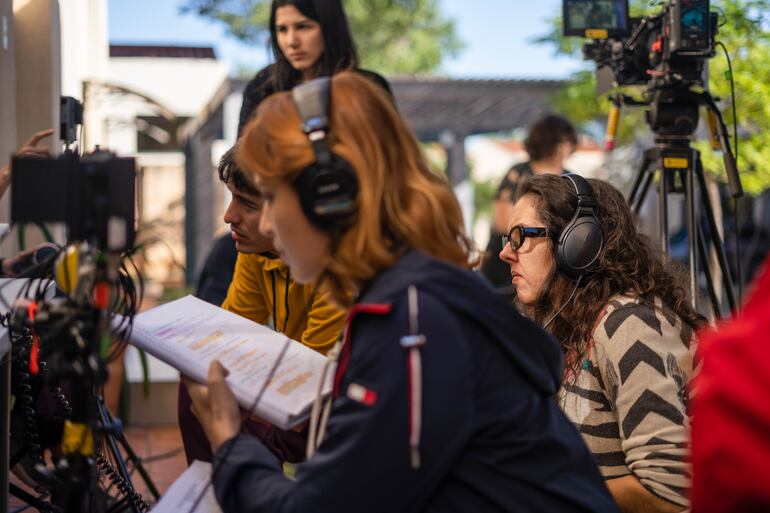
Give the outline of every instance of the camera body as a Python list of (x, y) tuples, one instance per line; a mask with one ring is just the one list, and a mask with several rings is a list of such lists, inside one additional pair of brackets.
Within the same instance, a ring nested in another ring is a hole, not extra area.
[(704, 62), (715, 54), (715, 44), (714, 37), (717, 31), (717, 15), (709, 11), (709, 0), (668, 0), (659, 14), (643, 18), (632, 18), (628, 16), (628, 0), (563, 0), (564, 34), (568, 36), (583, 36), (594, 40), (583, 47), (584, 58), (595, 61), (600, 69), (605, 67), (611, 70), (615, 86), (632, 85), (647, 85), (651, 89), (676, 86), (702, 85)]
[(46, 158), (14, 157), (12, 164), (12, 183), (11, 218), (13, 223), (63, 223), (67, 226), (70, 240), (91, 242), (99, 249), (120, 253), (133, 247), (135, 236), (135, 160), (131, 158), (120, 158), (107, 151), (99, 150), (81, 157), (69, 150), (56, 158)]

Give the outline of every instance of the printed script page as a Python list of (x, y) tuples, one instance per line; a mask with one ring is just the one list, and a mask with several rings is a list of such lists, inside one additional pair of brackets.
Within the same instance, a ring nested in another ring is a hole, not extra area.
[[(230, 372), (227, 380), (243, 408), (250, 408), (287, 342), (289, 346), (254, 413), (283, 428), (294, 424), (315, 398), (326, 357), (268, 328), (191, 296), (187, 296), (136, 315), (131, 342), (197, 380), (205, 381), (210, 361), (219, 360)], [(327, 376), (324, 391), (328, 392), (330, 380)]]

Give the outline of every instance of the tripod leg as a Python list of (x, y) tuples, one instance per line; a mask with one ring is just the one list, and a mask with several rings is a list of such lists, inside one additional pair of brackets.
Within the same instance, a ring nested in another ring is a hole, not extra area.
[(633, 212), (638, 213), (645, 199), (654, 175), (655, 169), (650, 169), (651, 165), (656, 161), (657, 149), (645, 150), (641, 165), (638, 169), (637, 174), (628, 199), (628, 203)]
[(649, 170), (645, 173), (645, 177), (641, 186), (641, 191), (635, 204), (631, 203), (630, 202), (630, 206), (633, 212), (638, 214), (639, 213), (646, 198), (648, 192), (653, 180), (654, 176), (654, 170)]
[(642, 184), (642, 183), (647, 176), (647, 171), (650, 164), (645, 151), (645, 155), (639, 168), (631, 190), (629, 195), (628, 200), (629, 205), (633, 207), (637, 200)]
[[(44, 501), (28, 493), (18, 486), (12, 483), (8, 484), (10, 494), (25, 502), (27, 505), (35, 508), (39, 511), (45, 513), (61, 513), (61, 509), (50, 503)], [(6, 501), (8, 500), (8, 496), (6, 496)]]
[(699, 224), (698, 229), (699, 234), (698, 241), (698, 246), (701, 264), (703, 270), (706, 276), (707, 287), (712, 308), (714, 314), (714, 318), (720, 318), (721, 314), (719, 302), (712, 277), (708, 255), (705, 244), (705, 238), (702, 226)]
[(707, 186), (699, 153), (696, 151), (696, 173), (702, 195), (702, 202), (704, 206), (706, 220), (708, 224), (712, 244), (716, 252), (718, 264), (723, 277), (724, 287), (727, 297), (729, 306), (731, 311), (735, 311), (737, 306), (735, 295), (735, 287), (730, 268), (728, 264), (726, 255), (723, 243), (719, 236), (719, 233), (714, 214), (714, 211), (709, 198)]
[(129, 444), (123, 433), (122, 433), (116, 437), (118, 441), (126, 452), (128, 457), (127, 460), (131, 462), (136, 470), (138, 471), (145, 483), (150, 493), (152, 494), (156, 501), (160, 499), (160, 493), (151, 478), (151, 477), (145, 468), (140, 458), (138, 457)]
[(689, 265), (691, 302), (694, 309), (698, 311), (698, 298), (699, 294), (698, 279), (698, 262), (697, 255), (699, 228), (698, 230), (695, 191), (695, 170), (696, 166), (693, 158), (690, 158), (690, 164), (684, 174), (687, 211), (687, 223), (689, 250)]
[(669, 253), (668, 224), (668, 182), (669, 178), (667, 175), (665, 170), (661, 167), (661, 176), (659, 182), (659, 213), (660, 217), (659, 221), (660, 239), (660, 244), (662, 252), (667, 255)]
[[(99, 417), (102, 425), (105, 429), (104, 436), (113, 459), (117, 466), (116, 473), (115, 479), (119, 481), (118, 488), (127, 499), (134, 513), (142, 513), (144, 510), (141, 495), (136, 492), (131, 481), (130, 475), (114, 436), (111, 431), (112, 418), (107, 410), (101, 397), (96, 398)], [(109, 463), (105, 457), (103, 462)]]

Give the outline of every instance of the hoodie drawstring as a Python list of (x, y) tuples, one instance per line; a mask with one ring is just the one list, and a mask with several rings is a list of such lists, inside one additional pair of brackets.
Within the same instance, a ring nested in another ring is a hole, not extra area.
[[(290, 276), (290, 272), (289, 268), (286, 269), (285, 290), (285, 295), (284, 299), (286, 316), (285, 317), (283, 329), (283, 333), (286, 333), (289, 317), (290, 312), (289, 307), (289, 290)], [(274, 295), (274, 303), (276, 299)]]
[[(287, 272), (285, 282), (285, 295), (284, 293), (285, 312), (286, 312), (282, 330), (281, 332), (285, 334), (287, 333), (287, 329), (290, 311), (289, 306), (289, 298), (290, 272), (287, 267)], [(275, 271), (274, 269), (270, 273), (271, 278), (273, 305), (273, 326), (275, 331), (279, 331), (278, 327), (277, 310), (276, 283)]]
[(421, 356), (420, 348), (426, 344), (426, 336), (419, 334), (418, 319), (418, 295), (416, 286), (412, 285), (408, 288), (409, 334), (400, 338), (400, 344), (407, 352), (407, 364), (409, 423), (409, 440), (411, 456), (411, 465), (413, 469), (419, 469), (421, 464), (420, 457), (421, 416), (422, 408), (422, 379)]
[(275, 271), (271, 270), (270, 274), (271, 278), (272, 291), (273, 305), (273, 328), (278, 332), (277, 308), (276, 303), (276, 288)]
[(328, 422), (330, 409), (333, 399), (331, 396), (325, 398), (323, 393), (324, 385), (331, 369), (338, 361), (342, 346), (341, 337), (326, 355), (327, 357), (322, 370), (316, 395), (311, 411), (309, 426), (309, 431), (306, 449), (306, 459), (310, 459), (320, 445), (325, 435), (326, 426)]

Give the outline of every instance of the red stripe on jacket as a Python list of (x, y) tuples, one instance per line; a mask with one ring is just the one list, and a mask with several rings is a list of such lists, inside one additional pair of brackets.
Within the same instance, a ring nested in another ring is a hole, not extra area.
[(333, 392), (333, 398), (339, 397), (341, 381), (349, 365), (351, 349), (350, 333), (353, 319), (359, 314), (365, 314), (384, 315), (390, 313), (392, 306), (389, 304), (361, 303), (352, 306), (349, 310), (345, 323), (343, 345), (338, 365), (335, 374)]

